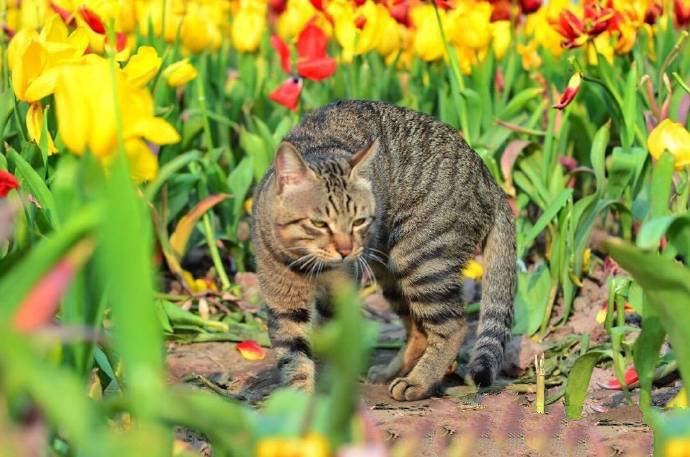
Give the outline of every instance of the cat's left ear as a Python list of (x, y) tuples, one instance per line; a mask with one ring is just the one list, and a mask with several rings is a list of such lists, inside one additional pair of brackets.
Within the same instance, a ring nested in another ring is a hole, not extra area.
[(372, 160), (376, 153), (379, 148), (379, 139), (374, 139), (369, 145), (361, 150), (351, 157), (349, 162), (351, 167), (350, 178), (357, 176), (362, 169)]

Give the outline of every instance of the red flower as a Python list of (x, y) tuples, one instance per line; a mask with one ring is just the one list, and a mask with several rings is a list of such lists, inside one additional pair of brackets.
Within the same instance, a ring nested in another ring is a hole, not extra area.
[[(296, 61), (296, 72), (301, 77), (316, 81), (322, 80), (329, 77), (335, 73), (337, 65), (335, 59), (327, 55), (328, 39), (324, 32), (311, 21), (302, 31), (299, 36), (296, 45), (298, 57)], [(292, 110), (296, 109), (302, 89), (302, 80), (297, 77), (291, 77), (270, 94), (269, 98)], [(292, 74), (292, 67), (289, 47), (278, 35), (273, 35), (270, 40), (272, 45), (280, 57), (282, 69), (288, 74)]]
[(96, 33), (103, 35), (106, 31), (105, 26), (103, 22), (99, 16), (94, 12), (82, 5), (79, 10), (82, 17), (89, 27)]
[(9, 191), (20, 187), (19, 183), (15, 176), (8, 172), (0, 169), (0, 198), (5, 198)]
[(256, 341), (252, 340), (247, 340), (236, 344), (236, 348), (245, 359), (252, 361), (261, 360), (265, 358), (266, 352)]
[(61, 17), (64, 23), (71, 26), (74, 22), (74, 15), (70, 12), (60, 7), (51, 1), (50, 4), (50, 8)]
[(447, 10), (452, 8), (452, 5), (450, 1), (448, 0), (435, 0), (435, 3), (437, 7), (442, 9)]
[(362, 6), (366, 1), (367, 0), (353, 0), (353, 2), (356, 8), (357, 7)]
[(540, 8), (542, 4), (542, 0), (521, 0), (519, 1), (521, 9), (524, 14), (529, 14), (535, 12)]
[(407, 27), (411, 25), (409, 14), (410, 6), (408, 0), (392, 0), (392, 1), (388, 8), (391, 16), (399, 23)]
[(562, 46), (569, 49), (584, 45), (588, 40), (597, 36), (606, 30), (614, 19), (615, 11), (611, 8), (603, 7), (598, 0), (583, 0), (583, 7), (584, 13), (583, 18), (576, 16), (572, 11), (568, 10), (562, 11), (557, 21), (551, 23), (555, 29), (564, 39)]
[(690, 24), (690, 0), (674, 0), (675, 13), (676, 17), (676, 25), (679, 27), (684, 27)]
[(570, 79), (568, 85), (562, 95), (559, 102), (553, 106), (553, 108), (561, 110), (568, 106), (573, 100), (579, 91), (581, 84), (581, 77), (580, 73), (575, 73)]
[(355, 25), (359, 30), (363, 29), (366, 24), (367, 19), (366, 18), (365, 16), (361, 15), (359, 15), (355, 20)]
[(291, 77), (282, 84), (269, 95), (269, 99), (284, 106), (290, 110), (295, 111), (299, 102), (302, 88), (302, 80), (297, 77)]
[(493, 3), (492, 13), (490, 19), (491, 22), (494, 22), (504, 20), (510, 20), (511, 16), (511, 3), (507, 0), (500, 0)]
[(654, 0), (649, 6), (645, 14), (645, 23), (650, 25), (654, 25), (663, 13), (663, 3), (659, 0)]
[(286, 8), (287, 1), (285, 0), (269, 0), (268, 3), (271, 10), (275, 15), (280, 15)]
[(322, 58), (302, 60), (298, 61), (296, 66), (298, 74), (303, 77), (312, 80), (317, 81), (325, 79), (331, 76), (336, 70), (336, 62), (333, 58), (327, 57)]
[(116, 36), (116, 51), (119, 52), (123, 51), (125, 49), (127, 42), (127, 38), (126, 34), (122, 32), (118, 32)]
[(311, 21), (302, 31), (299, 36), (297, 42), (297, 52), (300, 59), (319, 59), (327, 56), (328, 38), (322, 30)]

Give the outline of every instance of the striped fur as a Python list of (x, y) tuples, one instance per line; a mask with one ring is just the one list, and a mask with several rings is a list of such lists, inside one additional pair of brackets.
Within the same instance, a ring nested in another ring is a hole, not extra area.
[(515, 237), (512, 216), (507, 200), (480, 159), (451, 128), (429, 116), (381, 102), (345, 101), (329, 105), (310, 114), (285, 139), (276, 154), (275, 162), (255, 191), (253, 238), (260, 284), (270, 311), (269, 329), (284, 383), (312, 390), (315, 374), (308, 343), (309, 326), (318, 316), (328, 318), (328, 277), (342, 270), (357, 275), (372, 268), (389, 302), (405, 323), (408, 334), (407, 344), (387, 367), (372, 367), (369, 378), (375, 382), (390, 382), (389, 391), (396, 400), (416, 400), (430, 395), (455, 357), (465, 335), (460, 272), (473, 255), (476, 245), (483, 244), (486, 263), (479, 332), (469, 369), (476, 383), (487, 386), (495, 379), (511, 329), (515, 283)]

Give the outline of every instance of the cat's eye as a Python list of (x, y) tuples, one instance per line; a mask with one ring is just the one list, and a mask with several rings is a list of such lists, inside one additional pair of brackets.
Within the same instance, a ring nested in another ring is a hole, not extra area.
[(355, 219), (352, 224), (354, 228), (355, 227), (361, 226), (365, 223), (367, 219), (365, 218), (357, 218), (359, 219)]
[(311, 222), (315, 227), (320, 228), (325, 228), (327, 227), (327, 223), (321, 220), (318, 220), (312, 219)]

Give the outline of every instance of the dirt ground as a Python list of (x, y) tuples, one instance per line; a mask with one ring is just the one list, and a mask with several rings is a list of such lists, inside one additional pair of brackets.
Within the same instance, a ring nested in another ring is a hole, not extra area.
[[(547, 455), (554, 456), (646, 456), (652, 453), (652, 434), (642, 420), (641, 412), (635, 404), (636, 391), (632, 391), (632, 402), (628, 401), (622, 392), (603, 389), (601, 385), (613, 377), (611, 370), (596, 368), (592, 377), (582, 421), (566, 421), (562, 398), (547, 406), (546, 414), (536, 414), (534, 395), (526, 383), (520, 388), (506, 386), (512, 379), (499, 380), (499, 387), (490, 393), (475, 394), (463, 385), (460, 376), (450, 375), (439, 396), (416, 402), (397, 402), (389, 397), (386, 386), (361, 383), (361, 408), (379, 432), (379, 439), (391, 447), (400, 449), (408, 446), (407, 455), (430, 456), (451, 455), (502, 456), (506, 455), (527, 456)], [(171, 383), (188, 383), (234, 397), (255, 405), (260, 405), (261, 399), (279, 385), (273, 368), (275, 359), (271, 349), (263, 361), (246, 361), (234, 347), (234, 343), (204, 343), (189, 345), (169, 343), (167, 358)], [(367, 300), (367, 310), (370, 317), (379, 321), (381, 329), (379, 340), (385, 341), (400, 340), (404, 334), (401, 325), (375, 297)], [(516, 371), (528, 367), (539, 347), (524, 337), (511, 343), (505, 369)], [(678, 389), (672, 385), (655, 390), (654, 403), (664, 404)], [(453, 441), (472, 447), (472, 452), (465, 454), (444, 452)], [(380, 363), (392, 357), (396, 351), (378, 348), (373, 355), (373, 362)], [(184, 438), (205, 454), (211, 455), (207, 444), (190, 434)], [(555, 386), (547, 391), (547, 399), (563, 387)], [(591, 316), (590, 309), (579, 310)], [(471, 337), (463, 348), (472, 344)], [(409, 446), (417, 446), (410, 454)]]

